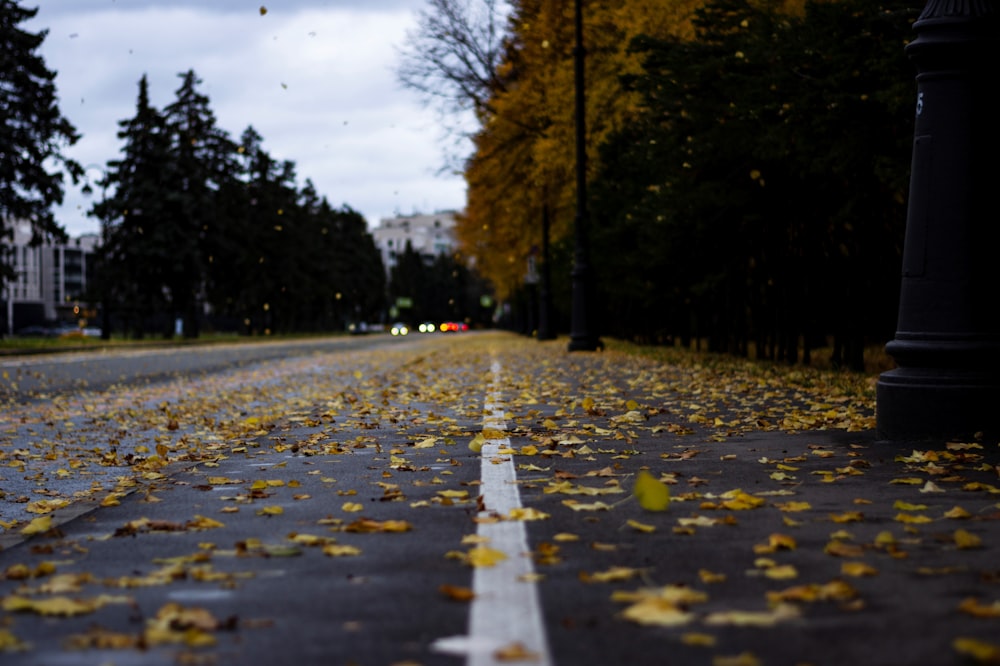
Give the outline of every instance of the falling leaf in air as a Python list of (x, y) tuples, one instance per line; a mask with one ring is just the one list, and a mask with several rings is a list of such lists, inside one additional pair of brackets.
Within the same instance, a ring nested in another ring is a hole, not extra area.
[(268, 10), (267, 10), (266, 6), (260, 6), (259, 11), (260, 15), (262, 16), (266, 15)]
[(640, 470), (637, 476), (633, 490), (634, 495), (643, 509), (656, 512), (664, 511), (668, 508), (670, 500), (669, 487), (664, 483), (645, 470)]

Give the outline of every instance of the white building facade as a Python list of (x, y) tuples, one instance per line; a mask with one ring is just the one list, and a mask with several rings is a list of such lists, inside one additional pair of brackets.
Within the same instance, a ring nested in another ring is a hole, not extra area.
[(390, 273), (405, 249), (407, 243), (429, 263), (437, 256), (453, 252), (457, 245), (455, 226), (456, 211), (441, 211), (431, 214), (420, 214), (383, 218), (377, 227), (372, 229), (371, 233), (382, 256), (383, 264)]
[(3, 241), (2, 249), (15, 272), (15, 278), (3, 285), (0, 295), (3, 304), (0, 315), (3, 319), (2, 332), (6, 334), (31, 326), (56, 323), (75, 324), (79, 319), (80, 307), (86, 305), (80, 301), (86, 292), (92, 273), (94, 253), (99, 243), (98, 234), (87, 234), (71, 239), (65, 244), (44, 243), (35, 247), (31, 245), (32, 234), (29, 224), (14, 222), (14, 238)]

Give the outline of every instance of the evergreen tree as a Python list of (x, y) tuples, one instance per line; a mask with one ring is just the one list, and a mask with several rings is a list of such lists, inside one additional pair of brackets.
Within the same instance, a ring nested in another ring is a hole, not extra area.
[(226, 132), (218, 127), (207, 96), (198, 92), (197, 87), (201, 82), (192, 69), (179, 75), (183, 82), (175, 93), (175, 101), (163, 110), (172, 140), (172, 159), (166, 170), (162, 197), (169, 213), (155, 232), (163, 247), (170, 249), (170, 257), (164, 257), (164, 285), (167, 289), (174, 315), (184, 318), (184, 337), (197, 337), (199, 331), (200, 311), (204, 294), (205, 256), (203, 252), (203, 240), (212, 233), (219, 214), (217, 195), (225, 182), (235, 174), (235, 147)]
[[(75, 181), (84, 172), (77, 163), (63, 156), (62, 149), (74, 144), (79, 138), (75, 128), (60, 112), (54, 80), (56, 73), (48, 69), (37, 51), (48, 32), (31, 33), (24, 30), (19, 25), (37, 15), (37, 9), (28, 9), (11, 0), (0, 0), (0, 248), (13, 236), (12, 222), (22, 221), (30, 223), (35, 243), (50, 238), (65, 238), (65, 233), (55, 220), (51, 208), (62, 201), (64, 193), (62, 172), (50, 171), (54, 163), (65, 168)], [(5, 251), (0, 253), (0, 285), (12, 275)]]
[(112, 195), (94, 205), (90, 213), (101, 221), (103, 229), (103, 243), (98, 255), (97, 280), (104, 307), (111, 309), (121, 318), (125, 329), (140, 337), (144, 336), (154, 317), (159, 313), (162, 327), (168, 325), (162, 321), (167, 302), (164, 297), (164, 267), (172, 248), (163, 245), (156, 231), (167, 225), (166, 220), (171, 213), (164, 198), (164, 174), (172, 160), (170, 137), (163, 115), (150, 104), (147, 78), (143, 76), (140, 81), (135, 116), (119, 122), (118, 138), (123, 141), (121, 159), (109, 161), (105, 180), (97, 184), (112, 189)]

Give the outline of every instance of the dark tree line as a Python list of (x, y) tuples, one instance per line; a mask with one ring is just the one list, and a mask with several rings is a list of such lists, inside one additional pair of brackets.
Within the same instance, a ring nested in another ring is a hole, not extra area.
[(309, 181), (298, 188), (294, 162), (274, 160), (264, 149), (262, 136), (248, 126), (237, 143), (217, 125), (207, 97), (198, 91), (199, 79), (192, 70), (183, 74), (173, 102), (161, 111), (150, 105), (147, 79), (140, 80), (135, 116), (120, 122), (121, 157), (109, 162), (101, 187), (112, 193), (94, 205), (90, 213), (101, 221), (103, 237), (94, 295), (116, 326), (138, 337), (151, 332), (173, 333), (175, 320), (182, 319), (184, 336), (197, 337), (203, 324), (253, 333), (329, 330), (343, 327), (349, 320), (377, 318), (384, 306), (385, 275), (381, 257), (361, 215), (347, 206), (334, 209)]
[(10, 0), (0, 0), (0, 250), (0, 287), (13, 276), (6, 249), (15, 221), (26, 222), (31, 226), (34, 241), (40, 243), (48, 239), (65, 239), (65, 233), (53, 218), (52, 206), (62, 202), (64, 191), (63, 175), (56, 167), (61, 165), (74, 180), (82, 174), (82, 167), (62, 155), (63, 149), (74, 144), (79, 138), (76, 128), (59, 112), (54, 73), (37, 52), (48, 32), (31, 33), (22, 29), (20, 24), (34, 17), (38, 10), (24, 8)]
[(491, 292), (488, 286), (460, 255), (439, 254), (429, 262), (407, 242), (390, 272), (388, 291), (390, 304), (407, 303), (406, 307), (398, 308), (396, 318), (412, 325), (427, 322), (438, 324), (445, 321), (464, 321), (472, 325), (487, 326), (491, 324), (492, 308), (479, 302), (482, 296)]
[(602, 145), (602, 169), (592, 182), (594, 260), (603, 310), (602, 333), (654, 342), (706, 340), (712, 350), (808, 363), (810, 348), (833, 341), (835, 363), (860, 369), (864, 343), (891, 339), (895, 325), (913, 126), (914, 70), (903, 52), (918, 11), (908, 3), (853, 0), (807, 3), (804, 16), (777, 13), (748, 0), (714, 0), (698, 11), (694, 41), (669, 41), (638, 37), (631, 46), (645, 55), (643, 72), (626, 80), (644, 99), (639, 117)]

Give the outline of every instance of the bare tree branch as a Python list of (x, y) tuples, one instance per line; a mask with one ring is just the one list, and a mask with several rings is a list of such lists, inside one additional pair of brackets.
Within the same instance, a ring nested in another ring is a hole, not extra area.
[(400, 62), (396, 77), (403, 86), (421, 94), (427, 104), (437, 106), (445, 115), (472, 110), (481, 121), (493, 113), (490, 104), (491, 96), (504, 90), (504, 84), (498, 72), (504, 53), (504, 25), (506, 17), (504, 0), (428, 0), (428, 6), (420, 12), (416, 29), (408, 33), (404, 45), (399, 52)]

